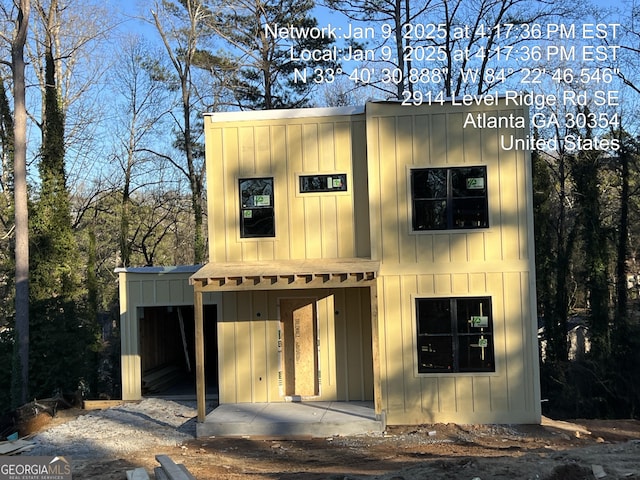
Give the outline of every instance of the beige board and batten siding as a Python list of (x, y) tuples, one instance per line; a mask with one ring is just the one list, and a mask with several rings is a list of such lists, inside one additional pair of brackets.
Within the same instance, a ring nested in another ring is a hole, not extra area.
[[(211, 262), (250, 262), (271, 261), (274, 266), (280, 261), (370, 257), (365, 128), (364, 110), (360, 108), (337, 108), (212, 114), (205, 117), (208, 195), (209, 249)], [(282, 354), (278, 350), (279, 331), (281, 327), (279, 306), (282, 299), (313, 298), (317, 317), (319, 394), (314, 398), (322, 401), (345, 400), (371, 400), (373, 396), (373, 376), (370, 315), (371, 300), (368, 288), (297, 289), (271, 290), (267, 286), (265, 290), (223, 291), (218, 325), (220, 403), (283, 402)], [(264, 238), (240, 238), (239, 179), (274, 177), (275, 236)], [(300, 193), (299, 176), (314, 174), (347, 174), (347, 190), (343, 192)], [(290, 273), (283, 263), (281, 274)]]
[(312, 399), (319, 401), (364, 401), (373, 399), (373, 374), (371, 345), (370, 300), (368, 288), (349, 288), (345, 289), (326, 289), (224, 292), (223, 308), (218, 323), (220, 371), (219, 383), (221, 403), (264, 402), (279, 402), (284, 401), (282, 361), (278, 347), (280, 323), (279, 303), (281, 299), (306, 298), (313, 299), (317, 316), (318, 344), (319, 394)]
[[(173, 306), (194, 306), (194, 295), (193, 288), (189, 283), (189, 277), (200, 267), (196, 266), (185, 266), (183, 267), (157, 267), (121, 268), (116, 270), (119, 276), (120, 325), (121, 351), (122, 400), (140, 400), (142, 396), (142, 371), (139, 318), (142, 307)], [(204, 296), (204, 304), (215, 304), (219, 303), (220, 294), (207, 292)]]
[[(378, 284), (379, 339), (382, 398), (388, 424), (411, 424), (428, 422), (483, 423), (501, 422), (540, 423), (538, 356), (537, 352), (531, 172), (529, 152), (501, 149), (499, 135), (513, 135), (523, 139), (529, 129), (498, 129), (463, 127), (469, 110), (502, 116), (512, 114), (528, 117), (527, 109), (503, 106), (463, 108), (447, 104), (408, 108), (397, 104), (375, 103), (366, 107), (372, 259), (380, 260)], [(492, 298), (495, 351), (495, 373), (418, 373), (415, 302), (417, 298), (460, 297), (488, 295)], [(411, 232), (410, 169), (418, 167), (446, 167), (486, 165), (489, 215), (489, 227), (485, 229), (447, 231)]]
[[(209, 249), (211, 262), (368, 257), (370, 252), (366, 180), (366, 160), (365, 119), (361, 109), (308, 109), (229, 114), (213, 114), (205, 117), (207, 161)], [(239, 213), (239, 179), (274, 177), (275, 238), (240, 238)], [(300, 174), (326, 174), (343, 173), (347, 174), (347, 192), (300, 193), (298, 184)]]

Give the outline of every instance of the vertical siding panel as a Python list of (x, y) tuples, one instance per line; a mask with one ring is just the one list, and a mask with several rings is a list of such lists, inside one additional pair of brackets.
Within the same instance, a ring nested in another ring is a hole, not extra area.
[(507, 345), (506, 356), (509, 360), (508, 369), (508, 382), (510, 391), (509, 402), (510, 410), (517, 411), (524, 410), (524, 406), (526, 402), (524, 394), (526, 389), (525, 381), (524, 354), (525, 344), (523, 336), (523, 322), (522, 301), (521, 297), (522, 291), (520, 283), (521, 279), (519, 271), (514, 273), (507, 273), (504, 275), (505, 295), (505, 321), (507, 336), (506, 347)]
[[(467, 164), (474, 165), (487, 164), (487, 159), (482, 157), (482, 129), (478, 128), (463, 128), (464, 142), (463, 162)], [(465, 116), (466, 121), (466, 113)]]
[(492, 411), (499, 412), (509, 412), (509, 391), (508, 373), (510, 366), (510, 360), (507, 349), (508, 340), (506, 331), (507, 325), (505, 314), (505, 297), (506, 293), (504, 283), (505, 279), (501, 273), (487, 273), (486, 280), (489, 292), (492, 298), (492, 306), (494, 333), (494, 350), (496, 362), (496, 373), (499, 375), (490, 377), (491, 395), (491, 403)]
[(305, 197), (304, 204), (304, 234), (306, 241), (306, 246), (304, 254), (301, 258), (314, 259), (322, 258), (322, 245), (323, 235), (321, 231), (321, 210), (320, 205), (321, 199), (317, 196)]
[(409, 236), (407, 233), (411, 224), (409, 202), (410, 189), (408, 178), (407, 166), (413, 164), (413, 145), (414, 133), (412, 116), (401, 116), (397, 118), (396, 145), (395, 183), (396, 189), (389, 189), (390, 195), (395, 194), (397, 207), (394, 218), (394, 222), (389, 222), (390, 226), (395, 223), (397, 230), (399, 263), (404, 264), (415, 264), (417, 260), (416, 241), (415, 237)]
[(450, 237), (451, 261), (455, 263), (465, 263), (468, 261), (467, 252), (467, 234), (451, 234)]
[(421, 410), (426, 416), (425, 420), (428, 422), (433, 422), (436, 414), (440, 411), (439, 402), (439, 386), (438, 377), (420, 377), (421, 385)]
[(450, 274), (434, 274), (435, 286), (435, 292), (437, 295), (452, 294), (452, 286), (451, 284), (452, 280)]
[(370, 232), (370, 226), (373, 218), (377, 218), (372, 215), (370, 219), (370, 207), (369, 188), (373, 188), (370, 182), (377, 183), (376, 177), (368, 175), (366, 129), (366, 121), (358, 120), (351, 123), (351, 132), (353, 139), (350, 150), (353, 173), (349, 184), (352, 194), (353, 210), (351, 222), (355, 224), (355, 257), (372, 257), (373, 239)]
[[(227, 128), (224, 133), (224, 146), (225, 150), (221, 159), (223, 163), (221, 170), (224, 172), (225, 184), (225, 210), (224, 215), (225, 219), (224, 232), (225, 241), (224, 250), (221, 255), (220, 261), (236, 261), (242, 259), (242, 245), (237, 240), (239, 237), (239, 192), (238, 179), (243, 176), (240, 169), (239, 137), (237, 128)], [(217, 194), (216, 190), (212, 192), (209, 186), (208, 190), (209, 194)]]
[(278, 351), (278, 333), (280, 325), (278, 314), (278, 292), (274, 291), (267, 292), (268, 306), (267, 339), (268, 369), (268, 401), (277, 401), (281, 400), (279, 391), (278, 374), (280, 366), (280, 355)]
[(178, 291), (172, 291), (169, 281), (165, 280), (157, 280), (155, 288), (156, 290), (156, 296), (159, 302), (163, 304), (177, 303), (181, 303), (181, 298), (182, 286), (180, 286)]
[(335, 342), (336, 387), (336, 398), (340, 400), (347, 400), (349, 392), (349, 381), (351, 373), (348, 359), (349, 341), (348, 329), (347, 324), (350, 319), (345, 298), (350, 289), (339, 289), (334, 292), (334, 303), (335, 313), (334, 320)]
[[(381, 229), (381, 243), (382, 247), (381, 258), (383, 263), (395, 264), (399, 263), (400, 248), (396, 223), (392, 220), (398, 218), (398, 200), (396, 194), (396, 189), (382, 189), (380, 198), (381, 222), (385, 227)], [(395, 117), (380, 118), (378, 130), (380, 150), (379, 154), (381, 159), (380, 172), (380, 184), (388, 184), (397, 185), (396, 166), (398, 161), (397, 154), (397, 139), (398, 133)]]
[(141, 299), (141, 303), (149, 305), (153, 305), (157, 304), (156, 290), (155, 285), (156, 281), (140, 281), (142, 297)]
[(257, 172), (255, 142), (254, 127), (240, 127), (237, 129), (239, 146), (238, 150), (239, 158), (239, 174), (242, 176), (255, 176)]
[(371, 313), (371, 297), (369, 288), (359, 288), (357, 289), (351, 289), (359, 298), (361, 307), (360, 308), (361, 315), (360, 320), (360, 334), (363, 338), (362, 345), (362, 370), (360, 374), (362, 378), (362, 385), (361, 400), (373, 400), (374, 396), (373, 358), (372, 351), (372, 336)]
[(289, 167), (288, 174), (291, 178), (290, 185), (293, 184), (292, 194), (288, 197), (289, 205), (288, 213), (289, 217), (289, 223), (288, 228), (290, 233), (288, 240), (290, 258), (298, 259), (305, 258), (305, 247), (306, 243), (305, 232), (300, 226), (305, 224), (304, 199), (295, 195), (298, 188), (296, 181), (295, 174), (299, 172), (303, 171), (303, 159), (304, 155), (303, 138), (303, 131), (301, 125), (296, 124), (287, 126), (287, 145), (289, 162)]
[(458, 411), (456, 393), (456, 381), (455, 377), (438, 377), (438, 396), (439, 412), (450, 413), (454, 413)]
[[(516, 183), (516, 194), (518, 198), (518, 209), (517, 213), (518, 219), (519, 259), (524, 260), (529, 259), (529, 252), (528, 248), (529, 234), (527, 230), (529, 199), (532, 195), (532, 188), (527, 188), (527, 178), (530, 172), (529, 167), (523, 159), (524, 152), (518, 151), (516, 154), (516, 172), (517, 176)], [(531, 232), (531, 237), (533, 240), (533, 232)]]
[[(431, 264), (434, 263), (434, 254), (435, 240), (436, 236), (432, 235), (424, 235), (414, 235), (416, 242), (416, 262), (420, 264)], [(429, 268), (425, 265), (425, 270)]]
[(429, 126), (429, 115), (416, 115), (414, 118), (414, 134), (412, 140), (413, 148), (412, 165), (417, 166), (427, 166), (431, 163), (430, 152), (430, 144), (431, 138)]
[[(272, 259), (285, 259), (290, 258), (290, 247), (288, 239), (290, 238), (290, 212), (293, 207), (293, 200), (295, 197), (295, 173), (288, 171), (287, 167), (291, 161), (287, 145), (287, 130), (285, 125), (275, 125), (270, 128), (270, 137), (271, 167), (274, 175), (275, 189), (278, 196), (273, 200), (277, 202), (276, 225), (276, 237), (272, 244)], [(294, 189), (290, 190), (293, 182)]]
[(217, 328), (218, 337), (219, 379), (220, 403), (235, 403), (239, 400), (236, 390), (237, 366), (235, 355), (236, 350), (235, 345), (236, 336), (235, 331), (235, 322), (237, 318), (237, 294), (234, 292), (225, 293), (225, 300), (223, 303), (222, 314), (218, 320)]
[(484, 242), (485, 234), (484, 232), (480, 232), (476, 233), (471, 233), (467, 234), (467, 255), (468, 261), (473, 262), (480, 262), (485, 260), (485, 246)]
[(319, 169), (319, 153), (318, 124), (315, 123), (302, 124), (302, 136), (303, 158), (303, 170), (306, 172), (317, 172)]
[(432, 235), (433, 241), (433, 252), (434, 262), (440, 264), (446, 263), (451, 261), (451, 244), (450, 235), (446, 234), (436, 234)]
[(252, 300), (251, 294), (247, 292), (240, 292), (237, 296), (238, 303), (237, 308), (238, 317), (235, 326), (235, 346), (234, 357), (236, 368), (235, 388), (237, 393), (237, 402), (249, 402), (253, 401), (252, 381), (253, 375), (252, 369), (254, 352), (253, 345), (253, 339), (251, 334)]
[(500, 182), (500, 194), (501, 228), (503, 251), (503, 260), (515, 260), (519, 259), (520, 246), (518, 214), (519, 205), (518, 204), (517, 183), (515, 180), (517, 176), (517, 172), (515, 159), (516, 151), (503, 151), (499, 153), (500, 161), (500, 170), (499, 174)]
[(400, 276), (385, 276), (382, 290), (385, 301), (383, 306), (385, 320), (383, 333), (384, 337), (385, 353), (384, 359), (386, 370), (388, 410), (404, 410), (405, 403), (404, 372), (404, 346), (402, 342), (401, 320), (397, 317), (402, 307), (402, 302), (400, 298)]
[(319, 171), (330, 172), (336, 169), (334, 126), (334, 122), (326, 122), (318, 124), (319, 148), (319, 162), (318, 169)]
[(255, 169), (258, 174), (261, 175), (272, 171), (272, 156), (270, 128), (268, 125), (260, 125), (255, 127), (254, 127)]
[(416, 344), (415, 335), (415, 330), (413, 322), (414, 318), (414, 306), (410, 299), (416, 296), (418, 283), (416, 275), (406, 275), (401, 277), (400, 289), (400, 296), (401, 304), (398, 312), (402, 323), (403, 365), (404, 379), (405, 411), (413, 411), (420, 410), (421, 406), (421, 381), (416, 377), (417, 367), (415, 362), (414, 345)]
[(455, 382), (456, 394), (455, 392), (456, 400), (456, 407), (458, 411), (467, 413), (474, 411), (474, 398), (475, 394), (473, 386), (473, 376), (457, 377)]
[(447, 140), (446, 115), (442, 114), (435, 114), (430, 116), (431, 122), (431, 129), (430, 127), (432, 141), (430, 141), (430, 163), (434, 166), (448, 163), (447, 156), (448, 151), (447, 146)]
[(491, 396), (490, 379), (487, 377), (473, 377), (473, 412), (491, 412)]
[(482, 294), (487, 291), (486, 274), (484, 273), (473, 273), (469, 275), (469, 279), (470, 291), (476, 294)]
[(500, 189), (502, 185), (501, 178), (501, 174), (498, 161), (499, 155), (498, 134), (496, 130), (482, 129), (481, 135), (482, 141), (482, 157), (487, 161), (487, 184), (489, 215), (489, 230), (485, 231), (485, 259), (488, 261), (499, 261), (503, 259), (502, 252), (502, 241), (501, 230), (503, 222), (501, 208), (502, 206)]
[(446, 117), (446, 126), (447, 130), (446, 134), (447, 156), (447, 163), (451, 165), (456, 165), (464, 162), (464, 133), (463, 125), (464, 119), (462, 113), (449, 113)]
[[(382, 259), (382, 180), (380, 172), (381, 168), (381, 158), (380, 119), (374, 117), (367, 120), (365, 127), (366, 135), (366, 142), (367, 174), (369, 199), (366, 206), (368, 209), (370, 217), (370, 228), (371, 256), (375, 259)], [(361, 212), (365, 210), (365, 206), (363, 203)], [(363, 237), (362, 242), (366, 241)]]
[(418, 275), (418, 295), (433, 295), (435, 292), (435, 284), (434, 275), (430, 274), (423, 275)]
[(452, 274), (452, 294), (457, 295), (465, 295), (469, 293), (469, 279), (467, 274)]
[[(356, 247), (357, 236), (356, 229), (357, 227), (352, 196), (335, 196), (336, 220), (336, 232), (337, 238), (335, 239), (336, 245), (335, 256), (341, 258), (351, 258), (359, 256)], [(353, 191), (353, 187), (351, 185), (348, 190)]]
[(268, 318), (268, 299), (265, 290), (253, 293), (253, 301), (254, 309), (251, 321), (251, 334), (253, 346), (252, 370), (253, 396), (252, 401), (257, 402), (264, 402), (268, 401), (268, 384), (269, 358), (268, 351), (271, 346), (268, 341), (268, 332), (267, 328)]
[(361, 332), (362, 316), (361, 305), (357, 289), (349, 289), (348, 295), (349, 299), (347, 306), (346, 333), (349, 346), (347, 352), (347, 367), (348, 372), (347, 385), (347, 396), (343, 399), (350, 401), (361, 400), (363, 395), (363, 388), (362, 384), (363, 378), (363, 342), (368, 341)]
[[(229, 198), (233, 198), (233, 185), (229, 185), (224, 172), (224, 151), (222, 129), (211, 126), (207, 126), (206, 132), (207, 136), (205, 144), (206, 152), (206, 168), (208, 172), (220, 172), (218, 175), (207, 175), (207, 191), (211, 194), (214, 192), (220, 193), (225, 200), (222, 202), (207, 202), (207, 214), (209, 253), (210, 261), (222, 261), (226, 260), (225, 253), (225, 236), (216, 235), (216, 232), (224, 232), (227, 228), (225, 213), (225, 204)], [(205, 120), (205, 124), (208, 125), (208, 120)]]
[(322, 237), (322, 258), (338, 258), (338, 250), (337, 250), (339, 235), (339, 229), (337, 213), (337, 197), (333, 196), (321, 197), (321, 209), (320, 230)]

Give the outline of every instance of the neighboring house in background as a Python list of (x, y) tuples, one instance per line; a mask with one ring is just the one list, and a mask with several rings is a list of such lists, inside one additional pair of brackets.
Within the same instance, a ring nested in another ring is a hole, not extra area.
[[(454, 423), (537, 423), (541, 422), (535, 297), (532, 190), (529, 152), (502, 148), (501, 137), (524, 140), (529, 130), (502, 121), (496, 128), (469, 126), (469, 118), (529, 117), (527, 110), (500, 100), (493, 106), (426, 105), (412, 108), (391, 102), (369, 103), (364, 108), (330, 108), (209, 114), (205, 118), (210, 262), (192, 274), (195, 326), (194, 362), (198, 388), (199, 421), (205, 421), (204, 387), (212, 367), (216, 369), (220, 403), (314, 401), (374, 401), (375, 411), (389, 424)], [(216, 334), (206, 334), (202, 303), (216, 304)], [(122, 305), (124, 327), (136, 330), (133, 306)], [(134, 366), (138, 352), (123, 338), (123, 350)], [(216, 362), (211, 363), (211, 341), (216, 343)], [(132, 383), (141, 383), (137, 374), (127, 376)]]

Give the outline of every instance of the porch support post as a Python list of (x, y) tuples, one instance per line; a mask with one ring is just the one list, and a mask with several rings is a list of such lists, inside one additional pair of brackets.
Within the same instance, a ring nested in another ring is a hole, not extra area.
[(374, 407), (376, 416), (381, 417), (383, 413), (380, 366), (379, 330), (378, 325), (378, 309), (377, 280), (373, 280), (370, 287), (371, 319), (372, 345), (374, 396)]
[(205, 421), (206, 415), (205, 381), (204, 360), (204, 346), (203, 301), (202, 282), (196, 281), (194, 284), (195, 344), (196, 387), (197, 409), (197, 420), (201, 423)]

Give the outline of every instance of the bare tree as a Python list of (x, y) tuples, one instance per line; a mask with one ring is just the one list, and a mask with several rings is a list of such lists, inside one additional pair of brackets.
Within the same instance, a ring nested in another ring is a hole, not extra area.
[(27, 119), (25, 69), (25, 59), (24, 55), (31, 7), (30, 0), (14, 0), (9, 18), (13, 19), (14, 29), (11, 37), (4, 33), (0, 34), (11, 46), (11, 60), (9, 64), (12, 70), (14, 110), (14, 197), (15, 219), (15, 283), (16, 287), (15, 306), (15, 326), (17, 350), (18, 354), (14, 358), (13, 403), (25, 403), (28, 397), (29, 367), (29, 240), (27, 174), (26, 164), (27, 154)]
[(182, 0), (176, 3), (168, 1), (156, 5), (156, 10), (152, 12), (153, 23), (160, 36), (178, 80), (180, 96), (181, 117), (175, 121), (178, 134), (176, 145), (184, 154), (184, 163), (168, 155), (162, 156), (185, 175), (188, 180), (191, 192), (192, 208), (195, 226), (194, 239), (194, 263), (204, 263), (206, 251), (204, 231), (204, 223), (205, 199), (204, 195), (205, 167), (203, 149), (198, 143), (198, 134), (192, 125), (194, 112), (194, 98), (197, 98), (193, 75), (194, 60), (200, 47), (209, 33), (206, 28), (211, 12), (201, 0)]
[(116, 182), (112, 188), (121, 192), (121, 200), (119, 242), (120, 253), (119, 266), (130, 266), (132, 242), (130, 234), (132, 195), (136, 190), (160, 182), (159, 175), (150, 175), (151, 170), (157, 172), (158, 162), (153, 163), (153, 157), (148, 151), (153, 145), (154, 141), (159, 142), (163, 125), (160, 121), (168, 112), (167, 72), (158, 59), (158, 55), (149, 48), (140, 37), (129, 37), (123, 41), (119, 50), (118, 61), (111, 72), (111, 83), (118, 94), (114, 103), (113, 160), (119, 171), (115, 174)]

